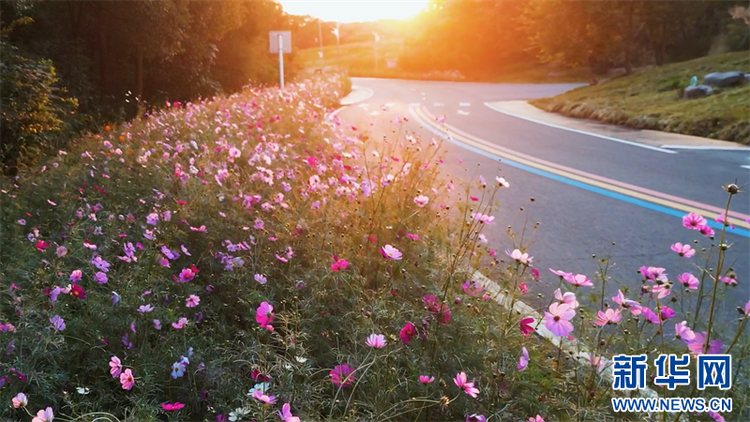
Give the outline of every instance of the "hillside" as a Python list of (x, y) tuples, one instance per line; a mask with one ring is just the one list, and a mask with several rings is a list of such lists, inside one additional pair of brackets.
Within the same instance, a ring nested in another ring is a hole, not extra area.
[(583, 87), (555, 97), (537, 100), (530, 102), (539, 108), (573, 117), (588, 118), (630, 127), (659, 130), (734, 141), (746, 144), (750, 144), (750, 83), (741, 87), (718, 89), (710, 97), (688, 100), (679, 98), (681, 90), (689, 85), (690, 79), (696, 75), (700, 81), (710, 72), (739, 71), (750, 72), (750, 56), (746, 51), (726, 54), (706, 57), (689, 61), (645, 69), (630, 76), (617, 78), (595, 86)]

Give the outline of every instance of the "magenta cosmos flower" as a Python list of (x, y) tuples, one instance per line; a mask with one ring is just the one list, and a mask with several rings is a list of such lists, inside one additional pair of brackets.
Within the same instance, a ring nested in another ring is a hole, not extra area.
[(560, 337), (566, 337), (575, 329), (570, 321), (575, 315), (575, 311), (570, 306), (566, 304), (552, 303), (549, 308), (549, 312), (545, 312), (545, 326), (554, 334)]
[(532, 317), (526, 317), (528, 318), (524, 318), (519, 321), (519, 327), (523, 335), (528, 338), (534, 331), (534, 329), (532, 325), (535, 321), (536, 320)]
[(419, 381), (423, 384), (427, 384), (431, 383), (435, 380), (434, 376), (422, 375), (419, 376)]
[(683, 226), (690, 229), (695, 230), (699, 230), (699, 228), (706, 225), (706, 221), (701, 215), (693, 213), (689, 213), (683, 217)]
[(679, 242), (671, 245), (671, 250), (678, 254), (679, 256), (687, 258), (692, 258), (695, 254), (695, 250), (691, 246), (687, 244), (683, 244)]
[(487, 420), (485, 416), (480, 414), (472, 414), (467, 416), (466, 421), (467, 422), (486, 422)]
[[(704, 353), (704, 349), (706, 341), (706, 332), (701, 333), (694, 333), (695, 337), (693, 341), (687, 343), (688, 348), (692, 354), (696, 356)], [(723, 346), (723, 342), (719, 339), (715, 339), (710, 341), (708, 349), (706, 354), (720, 354), (722, 350)]]
[(402, 256), (402, 254), (399, 250), (392, 246), (387, 244), (380, 249), (381, 254), (385, 257), (392, 260), (401, 260)]
[(190, 268), (183, 268), (179, 274), (179, 281), (182, 282), (188, 282), (192, 280), (195, 276), (195, 275), (194, 271)]
[(545, 422), (543, 418), (539, 415), (538, 414), (534, 417), (530, 417), (527, 422)]
[(331, 265), (331, 270), (335, 272), (338, 272), (347, 268), (349, 263), (347, 260), (343, 259), (339, 259), (337, 255), (333, 255), (333, 261), (334, 261)]
[(408, 344), (414, 336), (418, 335), (416, 328), (411, 322), (407, 322), (401, 330), (400, 329), (399, 335), (400, 339), (404, 344)]
[(190, 308), (195, 307), (200, 303), (200, 299), (198, 295), (191, 295), (186, 299), (185, 306)]
[(479, 390), (474, 386), (474, 382), (469, 382), (467, 379), (467, 375), (463, 372), (459, 372), (453, 380), (456, 385), (463, 390), (466, 394), (472, 396), (470, 397), (476, 398), (479, 392)]
[(274, 318), (273, 308), (274, 307), (267, 302), (263, 301), (256, 311), (256, 322), (258, 322), (262, 328), (268, 329), (269, 331), (273, 331), (274, 327), (270, 325)]
[(385, 339), (385, 336), (381, 334), (371, 334), (371, 335), (367, 337), (366, 344), (368, 346), (374, 348), (381, 348), (385, 347), (387, 343)]
[(258, 400), (264, 403), (269, 404), (274, 404), (275, 402), (275, 396), (266, 395), (263, 391), (258, 390), (254, 390), (253, 397)]
[(353, 384), (355, 378), (353, 374), (354, 368), (345, 363), (335, 366), (329, 373), (330, 378), (331, 376), (331, 381), (335, 386), (343, 388)]
[(165, 411), (173, 411), (181, 409), (185, 407), (185, 404), (183, 404), (179, 402), (174, 402), (176, 403), (162, 403), (161, 406)]

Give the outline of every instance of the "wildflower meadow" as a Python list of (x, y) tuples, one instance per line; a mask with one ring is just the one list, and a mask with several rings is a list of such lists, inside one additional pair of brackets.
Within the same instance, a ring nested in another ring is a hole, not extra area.
[[(348, 79), (336, 74), (324, 74), (279, 88), (247, 88), (236, 94), (181, 104), (171, 102), (126, 124), (104, 127), (3, 181), (0, 286), (0, 419), (36, 421), (467, 421), (748, 421), (750, 414), (747, 325), (750, 302), (738, 309), (736, 322), (717, 324), (717, 305), (738, 283), (731, 270), (732, 250), (723, 237), (732, 227), (719, 217), (723, 229), (714, 231), (700, 214), (683, 217), (684, 235), (664, 251), (681, 256), (694, 270), (668, 275), (656, 256), (631, 271), (643, 283), (639, 292), (618, 287), (618, 295), (605, 294), (614, 286), (606, 257), (596, 274), (578, 274), (575, 268), (535, 268), (533, 251), (520, 236), (509, 249), (485, 240), (482, 227), (501, 223), (503, 193), (514, 185), (493, 168), (463, 183), (444, 173), (440, 138), (423, 139), (404, 130), (398, 118), (389, 137), (377, 140), (331, 113), (348, 89)], [(648, 391), (657, 397), (717, 396), (734, 398), (732, 413), (619, 413), (612, 410), (611, 397), (636, 397), (640, 391), (614, 391), (611, 378), (613, 355), (647, 355), (649, 363), (666, 353), (695, 356), (708, 353), (732, 354), (732, 389), (698, 390), (694, 384), (670, 389), (648, 380)], [(528, 297), (529, 285), (542, 282), (557, 284), (557, 289), (529, 314), (516, 310)], [(729, 181), (725, 187), (728, 202), (744, 193)]]

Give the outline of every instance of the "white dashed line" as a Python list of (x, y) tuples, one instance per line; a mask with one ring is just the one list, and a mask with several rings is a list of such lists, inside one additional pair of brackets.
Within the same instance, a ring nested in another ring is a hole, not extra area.
[(436, 107), (441, 107), (445, 105), (445, 104), (437, 102), (436, 101), (433, 105)]
[(460, 101), (459, 106), (464, 107), (469, 107), (471, 104), (468, 102), (461, 102)]
[(421, 103), (417, 102), (413, 103), (409, 103), (408, 106), (411, 107), (420, 107), (421, 105)]
[(740, 167), (742, 168), (749, 169), (750, 169), (750, 165), (741, 165)]
[(458, 114), (463, 115), (468, 115), (471, 114), (467, 111), (462, 110), (458, 110)]
[(370, 112), (369, 115), (373, 116), (380, 115), (380, 112), (374, 110)]

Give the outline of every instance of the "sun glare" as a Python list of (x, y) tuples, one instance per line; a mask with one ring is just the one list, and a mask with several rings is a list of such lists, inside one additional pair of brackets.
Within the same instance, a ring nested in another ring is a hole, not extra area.
[(402, 19), (412, 17), (421, 11), (427, 5), (428, 0), (373, 1), (369, 0), (328, 1), (314, 0), (279, 0), (286, 12), (295, 15), (309, 15), (327, 21), (347, 23), (354, 22), (374, 21), (384, 19)]

